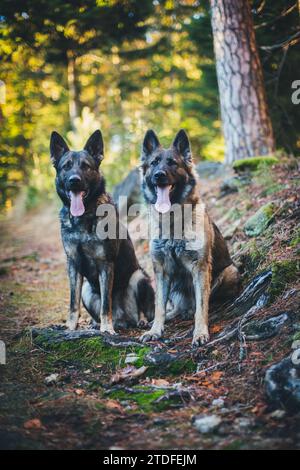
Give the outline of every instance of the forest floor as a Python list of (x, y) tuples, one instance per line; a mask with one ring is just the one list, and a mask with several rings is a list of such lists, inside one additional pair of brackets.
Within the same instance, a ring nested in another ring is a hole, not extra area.
[[(243, 274), (244, 288), (256, 276), (270, 272), (271, 278), (264, 291), (254, 292), (251, 298), (245, 294), (234, 306), (212, 308), (210, 325), (211, 341), (196, 351), (191, 349), (192, 320), (177, 319), (167, 326), (164, 340), (145, 345), (138, 342), (141, 330), (121, 331), (120, 345), (88, 329), (88, 316), (84, 311), (78, 328), (93, 332), (91, 337), (67, 339), (63, 327), (50, 328), (65, 323), (68, 307), (68, 286), (64, 256), (60, 239), (57, 209), (56, 205), (44, 206), (19, 217), (17, 221), (11, 218), (1, 223), (0, 280), (1, 284), (0, 303), (1, 340), (5, 342), (7, 350), (7, 364), (0, 366), (0, 448), (7, 449), (261, 449), (299, 448), (299, 404), (292, 407), (282, 399), (272, 400), (266, 394), (265, 374), (271, 365), (291, 355), (293, 340), (300, 338), (299, 285), (296, 274), (299, 267), (299, 217), (300, 211), (298, 170), (295, 164), (287, 163), (270, 171), (257, 173), (251, 183), (239, 186), (238, 191), (220, 197), (220, 177), (202, 183), (203, 197), (213, 218), (227, 238), (233, 255)], [(269, 202), (273, 204), (273, 215), (260, 235), (249, 237), (244, 233), (244, 224), (259, 208)], [(137, 245), (137, 252), (144, 266), (149, 266), (148, 244), (144, 242)], [(271, 325), (262, 322), (269, 318), (281, 319)]]

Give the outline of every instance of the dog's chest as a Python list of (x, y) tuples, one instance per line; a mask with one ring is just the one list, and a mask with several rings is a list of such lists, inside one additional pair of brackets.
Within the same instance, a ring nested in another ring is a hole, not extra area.
[(103, 260), (106, 258), (106, 252), (105, 245), (97, 236), (94, 230), (88, 230), (86, 224), (78, 223), (77, 221), (67, 220), (63, 220), (61, 228), (63, 245), (66, 253), (70, 258), (77, 258), (81, 256), (90, 261)]
[(151, 243), (151, 255), (154, 263), (157, 263), (163, 267), (166, 272), (173, 273), (175, 276), (178, 270), (186, 269), (190, 270), (194, 263), (198, 263), (203, 259), (204, 253), (202, 242), (192, 241), (181, 239), (182, 240), (170, 239), (154, 239)]

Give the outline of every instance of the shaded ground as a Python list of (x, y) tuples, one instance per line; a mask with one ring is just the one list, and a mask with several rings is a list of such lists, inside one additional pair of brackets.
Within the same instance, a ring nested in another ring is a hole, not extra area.
[[(210, 344), (195, 351), (190, 351), (192, 320), (179, 320), (167, 326), (165, 340), (145, 346), (138, 343), (140, 331), (122, 332), (121, 345), (111, 344), (109, 338), (97, 336), (66, 341), (64, 329), (49, 330), (50, 325), (62, 325), (67, 317), (68, 290), (64, 256), (61, 247), (56, 207), (45, 207), (20, 218), (17, 224), (7, 220), (2, 226), (0, 262), (1, 288), (1, 338), (7, 344), (7, 365), (0, 366), (1, 381), (0, 390), (0, 442), (2, 448), (24, 448), (57, 449), (86, 448), (161, 449), (165, 448), (190, 449), (215, 448), (229, 449), (242, 448), (295, 448), (299, 446), (299, 414), (282, 403), (273, 404), (266, 398), (264, 380), (266, 370), (274, 363), (290, 355), (293, 340), (299, 336), (299, 285), (296, 277), (299, 259), (299, 184), (297, 168), (288, 163), (271, 172), (257, 174), (251, 185), (240, 187), (238, 192), (219, 198), (220, 179), (203, 184), (204, 197), (212, 215), (228, 238), (235, 259), (243, 273), (245, 286), (259, 272), (271, 270), (272, 280), (265, 289), (267, 300), (247, 318), (250, 307), (256, 304), (257, 297), (252, 297), (248, 306), (242, 301), (234, 309), (212, 308), (210, 329), (212, 338)], [(272, 220), (261, 236), (249, 239), (243, 231), (244, 222), (260, 207), (271, 200), (276, 206)], [(284, 314), (288, 317), (279, 328), (264, 339), (251, 339), (262, 320)], [(195, 425), (195, 416), (217, 416), (220, 420), (214, 431), (203, 434)], [(146, 242), (136, 246), (144, 265), (149, 265)], [(87, 329), (89, 319), (83, 314), (80, 326)], [(250, 329), (247, 336), (242, 326), (250, 323)], [(138, 370), (142, 374), (133, 379), (129, 378)], [(130, 359), (135, 363), (126, 364)]]

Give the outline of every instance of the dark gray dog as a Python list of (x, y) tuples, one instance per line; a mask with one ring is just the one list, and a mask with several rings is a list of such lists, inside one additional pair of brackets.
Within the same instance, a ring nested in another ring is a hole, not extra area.
[[(56, 186), (57, 192), (63, 203), (60, 213), (62, 239), (67, 258), (68, 270), (70, 285), (70, 312), (67, 326), (72, 330), (76, 329), (80, 311), (81, 296), (86, 309), (96, 322), (100, 322), (100, 331), (115, 334), (114, 327), (124, 327), (135, 326), (140, 322), (153, 320), (154, 311), (154, 293), (148, 276), (139, 266), (130, 237), (122, 239), (118, 237), (119, 220), (117, 211), (111, 198), (105, 190), (105, 181), (99, 170), (99, 166), (103, 158), (103, 142), (101, 132), (98, 130), (91, 135), (82, 151), (71, 151), (62, 137), (56, 132), (52, 132), (50, 146), (51, 158), (56, 170)], [(117, 227), (115, 239), (100, 239), (96, 232), (97, 225), (101, 220), (102, 216), (97, 215), (97, 210), (103, 203), (115, 209)]]
[[(161, 232), (163, 220), (171, 212), (171, 207), (177, 206), (180, 211), (177, 215), (169, 215), (170, 235), (166, 237), (159, 235), (151, 240), (151, 253), (156, 281), (156, 296), (155, 317), (152, 329), (141, 337), (145, 341), (160, 338), (163, 333), (167, 310), (167, 303), (171, 304), (173, 310), (167, 314), (168, 319), (179, 315), (188, 316), (192, 313), (195, 319), (193, 342), (196, 346), (209, 340), (208, 321), (209, 300), (212, 293), (220, 298), (230, 298), (238, 293), (240, 282), (239, 272), (230, 257), (226, 243), (220, 232), (207, 213), (204, 206), (201, 202), (196, 173), (193, 164), (189, 140), (184, 130), (179, 131), (170, 148), (165, 150), (161, 145), (155, 133), (150, 130), (145, 135), (142, 152), (141, 163), (143, 178), (142, 188), (146, 202), (154, 205), (159, 217), (159, 228)], [(190, 226), (189, 222), (198, 228), (195, 241), (191, 243), (185, 228)], [(176, 235), (175, 226), (180, 218), (181, 238)], [(184, 211), (188, 204), (191, 209), (190, 213)]]

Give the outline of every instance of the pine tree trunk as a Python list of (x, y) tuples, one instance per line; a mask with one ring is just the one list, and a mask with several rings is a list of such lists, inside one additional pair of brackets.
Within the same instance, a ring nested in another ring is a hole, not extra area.
[(73, 51), (67, 51), (67, 61), (68, 59), (67, 68), (68, 90), (69, 98), (68, 97), (69, 104), (69, 116), (71, 125), (74, 130), (74, 122), (75, 118), (79, 116), (78, 91), (77, 79), (76, 72), (76, 58)]
[(231, 163), (236, 160), (254, 156), (270, 154), (274, 151), (274, 137), (265, 94), (262, 69), (255, 38), (252, 16), (248, 0), (210, 0), (211, 6), (211, 16), (218, 83), (220, 96), (221, 113), (225, 143), (225, 163)]

